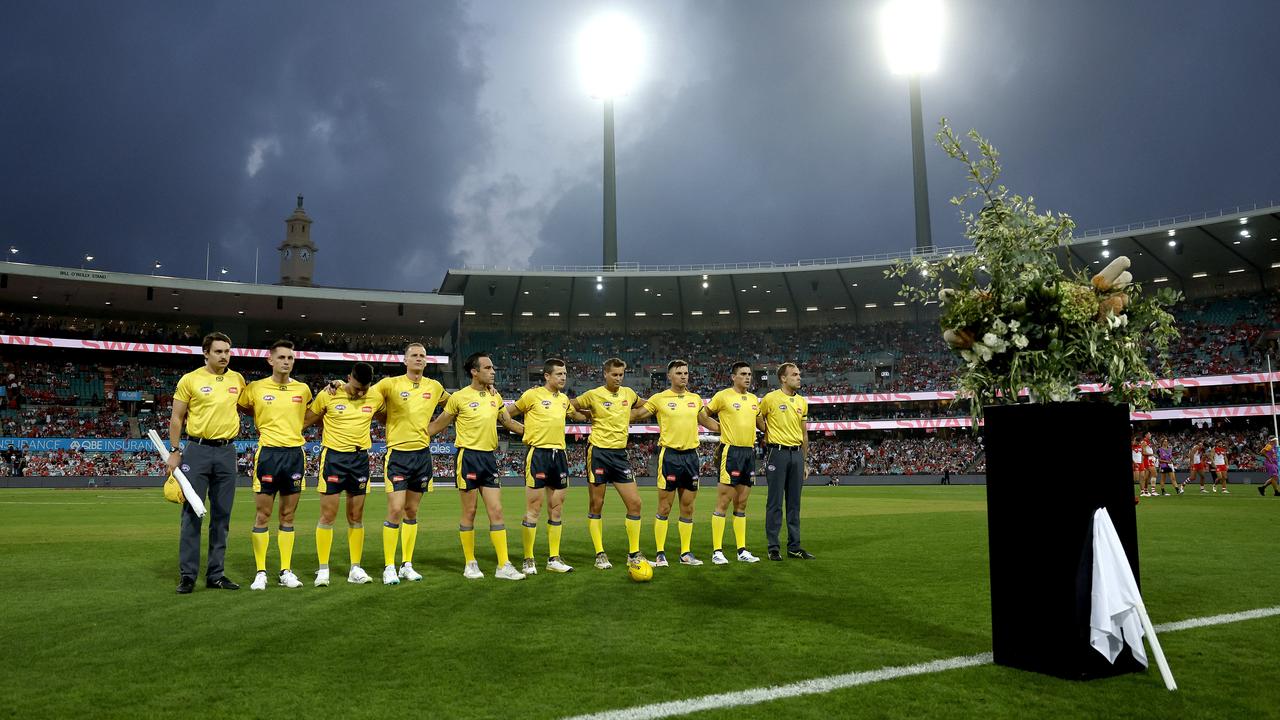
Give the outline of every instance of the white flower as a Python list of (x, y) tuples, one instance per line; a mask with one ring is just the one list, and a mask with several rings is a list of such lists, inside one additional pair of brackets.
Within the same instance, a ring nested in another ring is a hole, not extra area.
[(1013, 332), (1017, 332), (1020, 326), (1019, 321), (1013, 319), (1008, 325), (1009, 330)]
[(1023, 335), (1019, 334), (1015, 334), (1012, 338), (1013, 345), (1019, 349), (1025, 348), (1029, 343), (1028, 339)]
[(983, 344), (987, 346), (991, 352), (997, 354), (1005, 351), (1008, 347), (1007, 342), (992, 333), (986, 333), (983, 338)]
[(971, 349), (978, 355), (982, 362), (988, 362), (992, 357), (992, 349), (983, 343), (975, 343)]
[(1107, 320), (1109, 327), (1113, 329), (1127, 325), (1127, 315), (1122, 314), (1120, 315), (1115, 315), (1111, 313), (1108, 313)]
[(997, 335), (1003, 335), (1007, 330), (1006, 324), (1001, 320), (997, 318), (991, 325), (991, 330)]

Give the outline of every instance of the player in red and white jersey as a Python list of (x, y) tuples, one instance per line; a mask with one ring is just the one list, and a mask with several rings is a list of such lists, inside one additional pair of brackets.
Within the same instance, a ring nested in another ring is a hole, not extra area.
[(1205, 449), (1203, 443), (1197, 442), (1192, 447), (1189, 454), (1189, 461), (1190, 473), (1187, 483), (1193, 480), (1198, 480), (1201, 493), (1209, 493), (1204, 484), (1206, 474), (1207, 464), (1205, 461)]
[(1141, 496), (1147, 496), (1147, 490), (1146, 475), (1144, 467), (1144, 460), (1140, 438), (1135, 437), (1131, 444), (1131, 458), (1134, 480), (1135, 484), (1139, 485)]
[(1216, 475), (1215, 479), (1214, 492), (1218, 492), (1218, 486), (1220, 483), (1223, 494), (1230, 494), (1226, 487), (1227, 483), (1227, 450), (1224, 442), (1218, 442), (1213, 449), (1213, 458), (1214, 470)]

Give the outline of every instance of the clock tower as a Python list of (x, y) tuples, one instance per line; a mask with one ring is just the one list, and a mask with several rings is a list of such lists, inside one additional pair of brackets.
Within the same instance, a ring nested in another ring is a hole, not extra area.
[(286, 238), (278, 249), (281, 257), (281, 277), (280, 284), (292, 286), (311, 286), (317, 249), (311, 239), (310, 228), (312, 221), (303, 208), (303, 197), (300, 193), (297, 197), (297, 206), (290, 217), (286, 219)]

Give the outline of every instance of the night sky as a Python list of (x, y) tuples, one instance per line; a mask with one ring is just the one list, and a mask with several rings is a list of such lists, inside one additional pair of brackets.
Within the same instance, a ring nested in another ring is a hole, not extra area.
[[(206, 245), (231, 279), (252, 281), (255, 249), (262, 251), (262, 281), (278, 279), (277, 247), (298, 193), (304, 194), (319, 252), (316, 282), (335, 286), (432, 290), (448, 268), (476, 262), (517, 266), (601, 262), (601, 103), (585, 94), (577, 64), (577, 34), (600, 8), (620, 8), (633, 16), (646, 35), (646, 72), (635, 92), (617, 102), (620, 260), (644, 263), (782, 261), (903, 250), (914, 243), (907, 81), (888, 72), (877, 22), (881, 3), (818, 1), (478, 2), (80, 2), (8, 1), (0, 15), (0, 244), (18, 246), (20, 261), (76, 266), (87, 251), (102, 269), (147, 273), (158, 259), (165, 274), (204, 277)], [(1048, 208), (1070, 212), (1084, 229), (1280, 199), (1280, 119), (1275, 33), (1280, 24), (1280, 2), (949, 1), (941, 69), (921, 81), (928, 134), (944, 114), (960, 129), (977, 128), (1002, 150), (1008, 184)], [(928, 163), (935, 244), (962, 243), (950, 196), (964, 190), (964, 174), (929, 141)]]

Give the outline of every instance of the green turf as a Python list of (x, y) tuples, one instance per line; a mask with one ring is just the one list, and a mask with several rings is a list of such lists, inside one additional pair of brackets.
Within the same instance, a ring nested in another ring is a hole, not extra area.
[[(8, 649), (0, 686), (0, 715), (19, 717), (187, 717), (384, 716), (407, 711), (430, 717), (540, 718), (610, 709), (990, 651), (984, 489), (957, 487), (810, 488), (805, 491), (805, 544), (818, 560), (659, 569), (652, 584), (638, 585), (626, 579), (621, 504), (614, 496), (606, 504), (606, 545), (618, 567), (605, 573), (594, 569), (585, 524), (585, 490), (571, 490), (566, 513), (564, 555), (579, 568), (570, 576), (539, 575), (517, 584), (493, 579), (493, 553), (481, 518), (476, 551), (489, 578), (474, 583), (462, 579), (455, 492), (427, 495), (417, 555), (424, 582), (393, 587), (347, 585), (345, 532), (339, 519), (333, 551), (334, 585), (312, 589), (316, 496), (309, 492), (299, 510), (295, 567), (308, 587), (251, 594), (250, 494), (236, 498), (227, 574), (245, 585), (240, 592), (208, 591), (176, 597), (177, 511), (154, 490), (0, 491), (0, 622)], [(701, 715), (719, 717), (1268, 717), (1279, 713), (1280, 616), (1169, 634), (1161, 637), (1182, 690), (1169, 695), (1154, 672), (1078, 684), (987, 665)], [(1145, 598), (1156, 623), (1280, 604), (1280, 573), (1275, 570), (1280, 500), (1242, 488), (1229, 497), (1200, 495), (1144, 500), (1138, 511)], [(364, 566), (380, 578), (382, 501), (379, 490), (371, 495)], [(695, 548), (708, 561), (712, 493), (703, 493), (695, 527)], [(520, 555), (521, 489), (505, 491), (512, 555)], [(763, 492), (752, 499), (749, 530), (752, 548), (763, 556)], [(642, 548), (652, 558), (654, 491), (647, 490)], [(539, 555), (545, 555), (545, 526), (539, 528)], [(269, 567), (278, 568), (274, 532)], [(679, 548), (674, 521), (667, 547)]]

